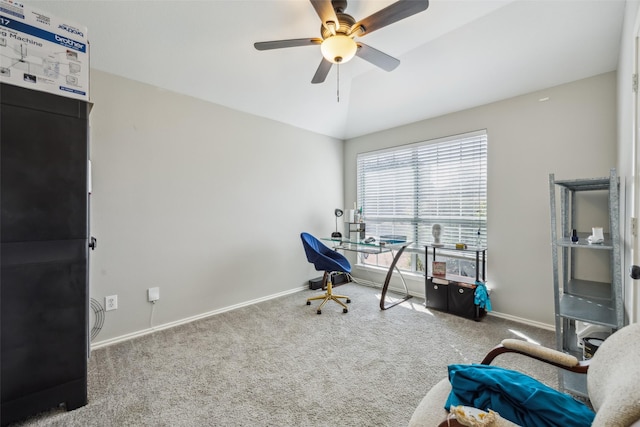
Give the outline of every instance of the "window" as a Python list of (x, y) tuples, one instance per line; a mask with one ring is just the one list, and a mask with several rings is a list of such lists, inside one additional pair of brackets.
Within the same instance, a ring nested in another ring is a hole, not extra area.
[[(487, 198), (487, 135), (485, 130), (412, 144), (374, 152), (362, 153), (357, 156), (357, 203), (362, 209), (367, 235), (403, 235), (418, 245), (424, 245), (433, 241), (432, 226), (439, 223), (442, 227), (441, 241), (446, 244), (466, 243), (470, 246), (486, 246)], [(405, 252), (405, 257), (397, 264), (400, 269), (411, 271), (425, 271), (424, 255)], [(476, 275), (464, 257), (454, 257), (446, 260), (448, 272), (464, 275)], [(376, 256), (360, 257), (359, 264), (378, 266), (389, 266), (392, 260), (389, 253)]]

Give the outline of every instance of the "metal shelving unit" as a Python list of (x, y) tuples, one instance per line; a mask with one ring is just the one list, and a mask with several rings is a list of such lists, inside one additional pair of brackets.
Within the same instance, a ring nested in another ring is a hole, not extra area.
[[(582, 349), (578, 346), (576, 334), (576, 320), (610, 328), (614, 330), (620, 329), (624, 324), (623, 294), (622, 289), (620, 230), (619, 223), (619, 181), (615, 168), (611, 168), (609, 177), (568, 180), (555, 180), (554, 174), (549, 175), (554, 293), (555, 311), (556, 345), (559, 350), (582, 357)], [(587, 239), (589, 232), (578, 232), (578, 243), (571, 242), (572, 229), (576, 229), (576, 193), (598, 191), (607, 193), (607, 209), (609, 224), (609, 233), (605, 233), (605, 241), (599, 244), (589, 244)], [(577, 251), (606, 251), (610, 253), (609, 282), (601, 282), (575, 278)], [(560, 370), (559, 383), (560, 387), (581, 396), (586, 396), (586, 381), (584, 376), (579, 376)], [(560, 190), (560, 207), (557, 206), (556, 190)], [(560, 228), (557, 221), (558, 215), (560, 219)]]

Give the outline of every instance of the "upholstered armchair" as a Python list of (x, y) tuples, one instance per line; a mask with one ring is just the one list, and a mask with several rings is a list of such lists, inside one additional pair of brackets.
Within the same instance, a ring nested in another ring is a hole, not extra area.
[[(587, 375), (588, 396), (595, 415), (591, 425), (595, 427), (640, 427), (640, 324), (636, 323), (623, 327), (605, 340), (592, 358), (587, 361), (580, 361), (573, 356), (521, 340), (507, 339), (488, 353), (480, 364), (489, 366), (494, 359), (502, 353), (516, 353), (526, 357), (531, 357), (555, 367)], [(497, 413), (479, 412), (484, 421), (477, 424), (472, 418), (478, 418), (478, 410), (487, 411), (491, 408), (474, 408), (455, 407), (461, 411), (471, 412), (471, 424), (466, 417), (468, 414), (451, 414), (444, 408), (452, 389), (449, 378), (445, 378), (434, 386), (422, 400), (414, 412), (409, 424), (410, 427), (458, 426), (463, 425), (506, 427), (519, 426)], [(455, 420), (456, 415), (461, 420)]]

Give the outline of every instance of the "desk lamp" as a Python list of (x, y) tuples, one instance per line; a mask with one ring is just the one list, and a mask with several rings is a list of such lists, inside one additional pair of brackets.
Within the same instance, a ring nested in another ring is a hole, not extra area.
[(337, 209), (337, 207), (334, 212), (336, 219), (335, 218), (336, 224), (336, 231), (331, 234), (331, 237), (334, 238), (340, 238), (343, 236), (342, 235), (338, 230), (338, 218), (342, 216), (343, 215), (343, 211), (341, 209)]

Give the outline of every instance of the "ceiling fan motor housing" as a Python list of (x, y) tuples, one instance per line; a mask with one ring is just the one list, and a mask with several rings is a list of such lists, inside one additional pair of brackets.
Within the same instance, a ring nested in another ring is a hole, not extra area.
[[(336, 15), (339, 21), (336, 25), (335, 30), (336, 34), (349, 35), (352, 27), (355, 23), (355, 19), (351, 16), (347, 14), (338, 12)], [(323, 25), (322, 24), (320, 29), (323, 40), (334, 35), (331, 30)]]

